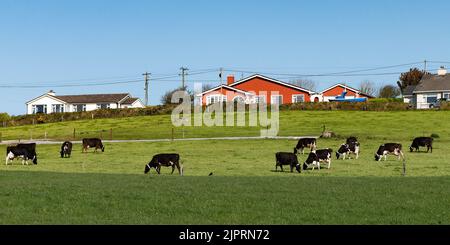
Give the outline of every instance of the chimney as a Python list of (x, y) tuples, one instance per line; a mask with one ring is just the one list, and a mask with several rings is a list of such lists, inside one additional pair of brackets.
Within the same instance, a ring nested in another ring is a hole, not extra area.
[(47, 92), (48, 95), (55, 96), (56, 94), (53, 90), (49, 90), (51, 91)]
[(439, 70), (438, 71), (438, 75), (441, 76), (445, 76), (447, 73), (447, 71), (444, 66), (441, 66)]
[(228, 75), (227, 78), (227, 85), (229, 85), (235, 82), (235, 80), (234, 75)]

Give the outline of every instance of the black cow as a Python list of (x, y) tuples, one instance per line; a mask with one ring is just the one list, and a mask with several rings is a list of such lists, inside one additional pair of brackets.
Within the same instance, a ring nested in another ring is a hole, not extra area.
[(284, 171), (282, 166), (285, 165), (290, 165), (290, 171), (293, 172), (293, 168), (296, 167), (296, 169), (299, 173), (300, 171), (299, 164), (298, 162), (297, 155), (293, 153), (285, 152), (277, 152), (276, 155), (276, 163), (275, 167), (277, 172), (277, 167), (280, 166), (282, 172), (283, 171)]
[(347, 137), (346, 144), (349, 144), (347, 145), (358, 143), (358, 141), (356, 137), (352, 136), (348, 138)]
[(61, 150), (60, 152), (61, 158), (67, 157), (70, 158), (72, 149), (72, 143), (69, 141), (65, 141), (61, 146)]
[(31, 159), (34, 164), (37, 164), (37, 159), (36, 154), (25, 147), (22, 147), (17, 145), (15, 146), (8, 146), (6, 150), (6, 159), (5, 164), (8, 165), (8, 162), (13, 160), (16, 158), (20, 158), (22, 159), (22, 163), (24, 166), (25, 162), (28, 166), (28, 160), (30, 160)]
[(82, 152), (87, 152), (88, 148), (92, 147), (96, 147), (95, 148), (94, 152), (97, 152), (97, 149), (101, 149), (103, 153), (105, 148), (104, 145), (103, 147), (102, 140), (98, 138), (86, 138), (82, 139), (82, 148), (83, 146)]
[(160, 154), (154, 155), (150, 162), (145, 166), (144, 172), (145, 174), (149, 172), (152, 167), (156, 169), (157, 173), (160, 174), (160, 170), (161, 166), (165, 166), (167, 167), (172, 166), (172, 170), (171, 174), (173, 174), (176, 166), (178, 170), (180, 175), (183, 175), (183, 167), (181, 163), (180, 165), (180, 158), (179, 154), (173, 153), (166, 154), (164, 153), (165, 154)]
[(414, 148), (417, 151), (419, 151), (419, 146), (423, 146), (422, 147), (426, 146), (427, 148), (427, 154), (431, 149), (431, 154), (432, 152), (432, 148), (433, 138), (429, 137), (416, 137), (413, 141), (410, 147), (410, 152), (413, 152)]
[(315, 149), (316, 147), (316, 139), (314, 138), (300, 138), (295, 148), (294, 149), (294, 154), (298, 154), (300, 150), (303, 155), (304, 153), (304, 148), (309, 147), (311, 151)]
[(398, 158), (398, 159), (403, 158), (404, 160), (404, 155), (402, 151), (402, 145), (398, 143), (385, 143), (387, 144), (380, 145), (380, 146), (375, 154), (375, 159), (376, 161), (380, 161), (383, 157), (383, 155), (386, 162), (387, 156), (389, 154), (393, 154), (399, 157)]

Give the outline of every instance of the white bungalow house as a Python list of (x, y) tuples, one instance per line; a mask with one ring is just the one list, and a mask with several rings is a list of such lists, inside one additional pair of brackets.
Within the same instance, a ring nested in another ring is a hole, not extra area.
[(410, 103), (413, 108), (420, 109), (426, 109), (433, 108), (439, 105), (439, 100), (450, 100), (450, 74), (447, 74), (447, 70), (443, 67), (441, 67), (437, 74), (427, 75), (423, 76), (421, 80), (417, 85), (413, 86), (409, 86), (403, 89), (403, 99), (405, 103)]
[(31, 100), (26, 102), (27, 110), (27, 114), (31, 114), (42, 113), (46, 114), (58, 112), (68, 112), (91, 111), (99, 109), (135, 108), (142, 108), (145, 106), (139, 98), (133, 98), (129, 93), (111, 94), (96, 94), (74, 95), (57, 95), (52, 89), (49, 92)]

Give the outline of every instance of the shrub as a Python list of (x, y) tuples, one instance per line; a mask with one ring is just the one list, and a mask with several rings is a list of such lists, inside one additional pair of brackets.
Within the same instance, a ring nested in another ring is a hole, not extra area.
[(434, 133), (432, 133), (430, 137), (435, 138), (440, 138), (438, 134)]

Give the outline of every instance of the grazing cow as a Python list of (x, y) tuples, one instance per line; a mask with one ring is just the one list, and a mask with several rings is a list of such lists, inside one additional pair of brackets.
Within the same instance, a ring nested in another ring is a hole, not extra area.
[(173, 153), (169, 153), (171, 154), (160, 154), (154, 155), (150, 162), (145, 166), (144, 172), (145, 174), (149, 172), (152, 167), (156, 169), (157, 173), (160, 174), (160, 170), (161, 166), (165, 166), (167, 167), (172, 166), (172, 170), (171, 174), (173, 174), (176, 166), (181, 176), (183, 175), (183, 167), (181, 163), (180, 165), (180, 158), (179, 154)]
[(21, 147), (17, 145), (15, 146), (8, 146), (6, 150), (6, 158), (5, 165), (8, 165), (8, 163), (16, 158), (20, 158), (22, 159), (22, 163), (24, 166), (25, 162), (28, 166), (28, 160), (30, 160), (31, 159), (34, 164), (37, 164), (37, 159), (36, 154), (29, 150), (29, 149)]
[(60, 154), (61, 154), (61, 158), (67, 157), (70, 158), (72, 149), (72, 143), (68, 141), (66, 141), (62, 144)]
[[(316, 153), (314, 152), (310, 152), (308, 156), (308, 157), (303, 164), (303, 170), (305, 170), (309, 167), (312, 166), (312, 169), (313, 171), (316, 166), (320, 171), (320, 161)], [(298, 167), (297, 170), (298, 172)]]
[(399, 157), (398, 158), (398, 159), (403, 158), (404, 160), (404, 155), (402, 151), (402, 145), (397, 143), (387, 143), (380, 146), (375, 154), (375, 159), (376, 161), (380, 161), (383, 157), (383, 155), (386, 162), (387, 156), (389, 154), (393, 154)]
[(303, 155), (304, 153), (304, 148), (309, 147), (311, 151), (315, 149), (316, 147), (316, 139), (314, 138), (300, 138), (295, 148), (294, 149), (294, 154), (298, 154), (300, 150)]
[(413, 152), (414, 148), (417, 151), (419, 151), (419, 146), (423, 146), (422, 147), (426, 146), (427, 148), (427, 154), (431, 149), (431, 154), (432, 152), (432, 148), (433, 138), (429, 137), (416, 137), (413, 141), (410, 147), (410, 152)]
[(303, 169), (305, 170), (310, 166), (312, 165), (313, 169), (313, 171), (316, 166), (320, 171), (320, 162), (327, 162), (327, 166), (328, 170), (331, 166), (331, 159), (332, 149), (328, 148), (326, 149), (314, 150), (309, 154), (307, 159), (306, 160), (303, 165)]
[(101, 149), (103, 153), (105, 148), (103, 145), (101, 139), (97, 138), (85, 138), (83, 139), (82, 140), (82, 148), (83, 146), (82, 152), (87, 152), (88, 148), (92, 147), (96, 147), (95, 148), (94, 152), (97, 152), (97, 149)]
[(357, 142), (342, 144), (336, 153), (336, 158), (339, 159), (341, 155), (342, 156), (344, 161), (347, 155), (349, 159), (350, 158), (350, 154), (354, 154), (356, 155), (356, 159), (358, 159), (359, 155), (359, 142), (355, 141)]
[(336, 154), (336, 159), (339, 159), (341, 155), (343, 158), (344, 161), (346, 157), (346, 156), (350, 154), (350, 152), (349, 145), (347, 144), (342, 144), (338, 150), (337, 150), (335, 154)]
[(283, 171), (284, 171), (282, 166), (285, 165), (290, 165), (290, 171), (293, 172), (293, 168), (296, 167), (296, 169), (299, 173), (300, 171), (299, 164), (298, 162), (297, 155), (293, 153), (283, 152), (277, 152), (276, 155), (276, 163), (275, 167), (277, 172), (277, 167), (280, 166), (282, 172)]

